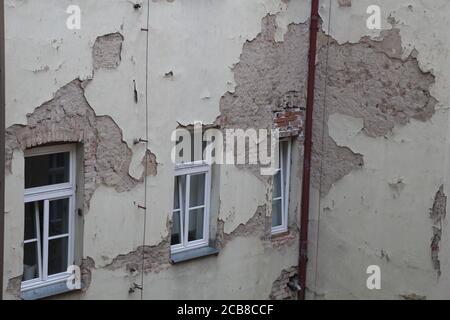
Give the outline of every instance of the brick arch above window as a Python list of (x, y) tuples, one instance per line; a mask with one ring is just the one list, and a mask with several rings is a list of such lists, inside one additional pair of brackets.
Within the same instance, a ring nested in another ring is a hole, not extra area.
[[(110, 116), (97, 116), (86, 100), (82, 82), (78, 80), (74, 80), (58, 90), (53, 99), (36, 108), (33, 113), (27, 115), (27, 125), (13, 125), (6, 129), (6, 172), (11, 174), (11, 164), (14, 150), (23, 150), (48, 144), (57, 143), (82, 143), (84, 151), (84, 172), (85, 206), (89, 207), (89, 202), (96, 188), (102, 184), (113, 187), (119, 192), (130, 190), (138, 183), (142, 182), (144, 177), (137, 179), (130, 175), (129, 171), (132, 155), (131, 150), (123, 139), (121, 130)], [(147, 165), (149, 175), (156, 175), (157, 169), (156, 156), (148, 150), (142, 164)]]

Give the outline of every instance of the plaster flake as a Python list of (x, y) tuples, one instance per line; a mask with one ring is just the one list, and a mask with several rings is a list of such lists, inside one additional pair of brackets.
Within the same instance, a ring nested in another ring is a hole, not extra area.
[(298, 268), (299, 267), (293, 266), (289, 268), (282, 270), (280, 276), (274, 281), (269, 297), (270, 300), (297, 300), (297, 291), (291, 290), (287, 283), (296, 283), (298, 282), (297, 278)]
[(93, 48), (93, 53), (94, 69), (98, 69), (102, 68), (109, 69), (114, 69), (118, 67), (121, 61), (122, 45), (124, 38), (120, 33), (113, 33), (98, 37), (95, 42)]
[(84, 285), (83, 291), (87, 291), (89, 288), (91, 284), (92, 280), (92, 269), (95, 269), (95, 261), (90, 257), (85, 257), (87, 258), (83, 259), (80, 267), (81, 274), (81, 278)]
[(217, 231), (217, 242), (216, 244), (218, 248), (222, 249), (230, 242), (237, 238), (244, 237), (258, 237), (261, 241), (262, 245), (266, 251), (277, 250), (281, 250), (285, 248), (290, 247), (298, 243), (298, 228), (296, 224), (290, 225), (286, 234), (274, 235), (271, 234), (271, 230), (272, 220), (271, 216), (267, 215), (267, 205), (262, 205), (257, 208), (255, 213), (249, 220), (240, 224), (230, 232), (225, 231), (226, 222), (220, 219), (218, 220)]
[(105, 266), (104, 268), (112, 271), (123, 268), (131, 275), (135, 274), (137, 272), (142, 272), (146, 273), (150, 272), (157, 273), (169, 267), (170, 265), (170, 241), (168, 237), (157, 245), (153, 246), (139, 246), (136, 250), (126, 254), (121, 254), (114, 258), (111, 263)]
[(441, 185), (435, 196), (432, 208), (430, 212), (430, 217), (433, 221), (432, 230), (433, 231), (431, 241), (431, 258), (433, 265), (433, 267), (436, 271), (439, 278), (441, 275), (441, 263), (439, 257), (440, 248), (440, 244), (442, 236), (442, 223), (446, 216), (447, 198), (446, 194), (444, 192), (444, 187), (445, 186)]

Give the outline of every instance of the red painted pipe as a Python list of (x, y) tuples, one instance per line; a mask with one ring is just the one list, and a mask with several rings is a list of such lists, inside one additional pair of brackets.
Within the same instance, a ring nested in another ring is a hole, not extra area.
[(313, 118), (314, 96), (315, 85), (316, 65), (317, 36), (318, 30), (318, 18), (319, 0), (312, 0), (311, 7), (310, 30), (310, 40), (308, 70), (307, 99), (305, 125), (304, 148), (303, 176), (302, 183), (301, 206), (299, 250), (298, 280), (300, 288), (298, 295), (298, 300), (304, 300), (306, 287), (307, 255), (308, 235), (310, 188), (310, 177), (312, 145), (312, 130)]

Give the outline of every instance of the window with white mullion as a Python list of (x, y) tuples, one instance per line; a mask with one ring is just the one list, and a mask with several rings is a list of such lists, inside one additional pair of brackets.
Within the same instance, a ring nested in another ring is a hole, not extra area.
[[(32, 150), (26, 155), (25, 178), (26, 184), (29, 188), (25, 190), (25, 226), (24, 249), (24, 272), (22, 286), (23, 290), (44, 285), (48, 282), (64, 280), (68, 276), (67, 267), (73, 263), (73, 228), (75, 185), (74, 181), (75, 173), (75, 159), (73, 146), (56, 146)], [(35, 207), (34, 219), (29, 218), (30, 207)], [(35, 226), (35, 237), (30, 239), (30, 229)], [(36, 243), (33, 250), (25, 248), (30, 243)], [(58, 166), (56, 175), (54, 169)]]
[(273, 178), (272, 210), (272, 233), (278, 233), (287, 231), (288, 221), (289, 192), (291, 153), (291, 140), (281, 140), (279, 147), (279, 168)]
[(172, 253), (198, 247), (204, 246), (208, 244), (208, 237), (209, 225), (208, 221), (209, 213), (209, 191), (208, 193), (210, 174), (210, 167), (206, 165), (201, 166), (195, 165), (190, 168), (184, 165), (175, 178), (175, 190), (172, 231), (171, 246)]
[(183, 235), (183, 246), (186, 247), (188, 246), (189, 231), (188, 226), (189, 228), (189, 204), (190, 184), (190, 180), (191, 176), (187, 174), (186, 179), (185, 195), (184, 212), (185, 212), (184, 217), (184, 228), (183, 228), (185, 231)]

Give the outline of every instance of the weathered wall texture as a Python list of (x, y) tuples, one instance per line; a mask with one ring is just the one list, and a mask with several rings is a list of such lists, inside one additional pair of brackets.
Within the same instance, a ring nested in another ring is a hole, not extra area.
[[(319, 39), (314, 122), (313, 200), (311, 206), (309, 263), (307, 285), (310, 299), (364, 298), (369, 299), (419, 299), (450, 298), (447, 289), (450, 281), (449, 247), (446, 243), (448, 230), (445, 216), (448, 190), (448, 130), (449, 76), (450, 65), (448, 61), (449, 37), (444, 26), (448, 24), (448, 17), (443, 12), (450, 10), (448, 1), (331, 1), (323, 0), (320, 11), (322, 23)], [(370, 30), (366, 27), (367, 9), (370, 5), (377, 5), (381, 8), (382, 30)], [(366, 268), (371, 265), (378, 265), (381, 270), (381, 290), (368, 290)]]
[[(274, 283), (284, 291), (286, 283), (279, 279), (281, 273), (296, 265), (298, 235), (297, 216), (299, 205), (297, 198), (301, 159), (301, 141), (296, 141), (294, 148), (291, 190), (293, 195), (290, 207), (290, 233), (273, 239), (269, 238), (272, 183), (248, 168), (225, 166), (217, 169), (221, 184), (214, 186), (218, 200), (214, 205), (219, 255), (175, 265), (169, 263), (169, 240), (174, 167), (171, 161), (171, 133), (179, 124), (186, 125), (201, 121), (205, 124), (219, 123), (225, 127), (242, 127), (271, 128), (276, 112), (281, 112), (292, 130), (301, 135), (301, 109), (304, 98), (309, 6), (306, 0), (287, 1), (277, 0), (228, 0), (217, 2), (201, 0), (150, 1), (150, 11), (146, 1), (135, 1), (142, 6), (136, 9), (133, 1), (123, 0), (78, 1), (82, 11), (81, 30), (66, 29), (66, 9), (73, 2), (68, 0), (23, 1), (7, 0), (6, 7), (8, 167), (6, 181), (7, 188), (5, 293), (8, 298), (17, 298), (22, 270), (24, 149), (48, 143), (77, 142), (84, 151), (84, 177), (85, 197), (82, 238), (76, 242), (82, 246), (79, 261), (86, 287), (82, 292), (56, 298), (88, 299), (93, 298), (140, 299), (140, 291), (135, 287), (144, 271), (144, 298), (269, 298)], [(141, 143), (134, 142), (146, 136), (145, 111), (148, 115), (149, 150)], [(143, 212), (138, 205), (147, 207), (146, 242), (143, 247)], [(147, 203), (144, 203), (144, 167), (147, 166)], [(145, 30), (148, 11), (150, 12), (148, 34)], [(146, 73), (146, 49), (148, 35), (148, 68)], [(148, 163), (143, 162), (147, 151)], [(244, 186), (252, 192), (244, 193)]]
[[(309, 32), (308, 28), (309, 0), (151, 1), (137, 9), (130, 0), (82, 0), (82, 30), (68, 30), (65, 25), (69, 0), (24, 1), (7, 0), (6, 9), (8, 167), (6, 181), (6, 245), (5, 296), (16, 299), (22, 271), (24, 148), (51, 142), (79, 142), (85, 151), (85, 214), (80, 263), (87, 288), (78, 293), (60, 298), (88, 299), (92, 298), (139, 299), (140, 272), (144, 272), (144, 298), (293, 298), (287, 286), (294, 278), (298, 255), (298, 216), (302, 158), (301, 149)], [(320, 10), (322, 22), (319, 38), (314, 123), (313, 165), (307, 297), (313, 299), (359, 298), (418, 299), (449, 298), (450, 272), (450, 248), (447, 244), (448, 225), (446, 218), (450, 173), (449, 160), (450, 36), (446, 28), (450, 3), (445, 0), (424, 1), (420, 0), (322, 0)], [(223, 128), (284, 127), (299, 135), (294, 144), (288, 235), (269, 238), (272, 182), (250, 167), (223, 166), (217, 170), (219, 184), (213, 187), (217, 196), (213, 206), (219, 255), (175, 265), (169, 264), (169, 240), (174, 168), (171, 159), (171, 132), (179, 125), (189, 125), (197, 121)], [(368, 30), (366, 24), (368, 5), (381, 6), (382, 30)], [(381, 290), (368, 290), (366, 268), (371, 265), (381, 266)], [(148, 117), (149, 150), (135, 141), (146, 136), (145, 113)], [(146, 244), (142, 244), (144, 212), (137, 205), (147, 207)], [(144, 167), (147, 166), (147, 203), (144, 203)], [(147, 8), (150, 12), (148, 33), (142, 28), (147, 28)], [(147, 35), (149, 58), (146, 66)]]

